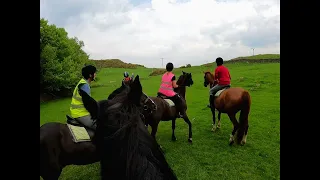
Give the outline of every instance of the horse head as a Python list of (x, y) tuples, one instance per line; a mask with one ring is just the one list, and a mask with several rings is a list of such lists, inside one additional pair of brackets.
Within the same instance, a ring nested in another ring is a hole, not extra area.
[(193, 85), (193, 82), (192, 75), (193, 74), (189, 73), (182, 71), (182, 76), (181, 74), (177, 82), (177, 84), (180, 86), (187, 86), (189, 87)]
[(208, 86), (209, 83), (211, 88), (212, 87), (215, 85), (214, 76), (210, 71), (205, 71), (204, 74), (204, 87), (206, 87)]

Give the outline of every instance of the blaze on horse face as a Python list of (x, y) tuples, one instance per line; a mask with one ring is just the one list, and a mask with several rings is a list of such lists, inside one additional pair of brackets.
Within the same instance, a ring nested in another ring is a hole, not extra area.
[(194, 84), (193, 83), (192, 74), (191, 73), (187, 73), (183, 71), (182, 72), (184, 77), (185, 75), (186, 79), (184, 83), (186, 87), (187, 86), (189, 87)]

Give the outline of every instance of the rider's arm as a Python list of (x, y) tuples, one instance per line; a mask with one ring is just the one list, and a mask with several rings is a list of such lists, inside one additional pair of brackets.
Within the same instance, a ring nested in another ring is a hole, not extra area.
[(87, 94), (91, 96), (91, 92), (90, 88), (88, 84), (84, 84), (79, 88), (81, 89), (87, 93)]
[(174, 75), (171, 80), (172, 80), (172, 84), (173, 88), (178, 88), (179, 87), (176, 83), (176, 79)]
[(219, 76), (219, 69), (217, 67), (215, 70), (214, 80), (218, 82)]

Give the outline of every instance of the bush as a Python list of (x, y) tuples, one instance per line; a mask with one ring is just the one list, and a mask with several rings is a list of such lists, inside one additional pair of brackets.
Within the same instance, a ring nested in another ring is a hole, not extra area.
[(155, 69), (148, 75), (151, 76), (155, 76), (164, 74), (166, 71), (167, 73), (166, 69)]
[(96, 67), (100, 69), (101, 68), (122, 68), (131, 69), (135, 69), (139, 67), (145, 67), (142, 65), (136, 64), (126, 63), (118, 59), (110, 59), (106, 60), (90, 60), (90, 62), (95, 63)]
[(89, 56), (81, 49), (84, 45), (83, 41), (79, 41), (76, 37), (72, 38), (69, 38), (67, 33), (64, 28), (58, 28), (54, 25), (49, 25), (47, 20), (42, 18), (40, 21), (40, 91), (43, 92), (52, 92), (52, 93), (64, 91), (72, 89), (77, 83), (81, 77), (81, 70), (84, 65), (89, 63)]
[(186, 67), (189, 68), (191, 67), (191, 64), (187, 64)]

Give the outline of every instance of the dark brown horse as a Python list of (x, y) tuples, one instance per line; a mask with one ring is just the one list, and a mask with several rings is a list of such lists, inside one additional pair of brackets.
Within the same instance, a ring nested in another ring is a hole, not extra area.
[[(156, 105), (156, 109), (146, 109), (149, 107), (153, 107), (151, 106), (146, 106), (145, 110), (149, 110), (146, 112), (152, 112), (150, 113), (144, 113), (145, 119), (145, 124), (146, 126), (150, 125), (152, 129), (151, 134), (155, 139), (155, 137), (158, 127), (158, 125), (160, 121), (172, 121), (172, 140), (175, 141), (176, 139), (174, 131), (175, 131), (175, 127), (177, 115), (177, 112), (175, 107), (172, 103), (172, 101), (167, 102), (167, 97), (158, 96), (156, 97), (150, 97)], [(173, 90), (179, 94), (182, 100), (182, 106), (184, 107), (184, 111), (181, 113), (182, 117), (189, 127), (189, 136), (188, 140), (191, 144), (192, 140), (192, 125), (188, 117), (186, 112), (187, 108), (187, 106), (185, 98), (186, 90), (186, 86), (190, 87), (193, 84), (192, 75), (191, 73), (187, 73), (182, 71), (183, 73), (179, 78), (177, 82), (177, 83), (179, 87)]]
[[(68, 127), (66, 123), (51, 122), (44, 124), (40, 127), (40, 176), (45, 180), (57, 180), (61, 173), (63, 168), (68, 165), (85, 165), (101, 161), (97, 154), (96, 143), (96, 139), (95, 132), (88, 129), (87, 130), (92, 141), (75, 143)], [(111, 99), (128, 87), (122, 83), (122, 86), (114, 91), (109, 95), (108, 99)], [(84, 126), (69, 117), (67, 123), (78, 126)], [(142, 103), (148, 102), (150, 100), (148, 96), (144, 94), (140, 97), (139, 97)], [(150, 109), (154, 107), (148, 108)]]
[(101, 179), (104, 180), (116, 179), (123, 180), (139, 180), (143, 179), (164, 180), (176, 180), (177, 178), (175, 174), (168, 164), (162, 151), (157, 142), (149, 133), (145, 127), (141, 117), (144, 103), (146, 102), (145, 95), (142, 91), (142, 87), (139, 80), (139, 76), (137, 76), (130, 86), (126, 86), (121, 90), (111, 99), (98, 102), (81, 90), (82, 97), (84, 105), (90, 113), (92, 117), (97, 117), (97, 128), (96, 132), (97, 142), (97, 148), (100, 158)]
[[(215, 131), (216, 129), (221, 127), (220, 121), (221, 119), (221, 113), (226, 113), (229, 117), (233, 124), (233, 130), (229, 140), (230, 145), (235, 142), (238, 144), (244, 145), (246, 142), (247, 134), (249, 126), (248, 121), (248, 117), (250, 112), (251, 100), (250, 93), (242, 88), (236, 87), (227, 87), (222, 90), (216, 93), (213, 98), (210, 98), (210, 106), (213, 118), (213, 124), (212, 131)], [(211, 88), (212, 87), (217, 84), (214, 80), (214, 75), (209, 71), (204, 72), (204, 73), (204, 85), (206, 88), (209, 83)], [(216, 121), (215, 110), (216, 108), (218, 111), (218, 124), (216, 127), (215, 119)], [(240, 110), (240, 115), (238, 122), (236, 118), (236, 115)]]

